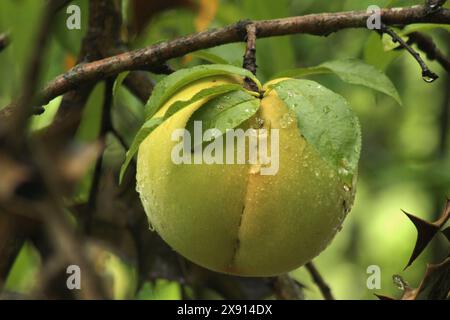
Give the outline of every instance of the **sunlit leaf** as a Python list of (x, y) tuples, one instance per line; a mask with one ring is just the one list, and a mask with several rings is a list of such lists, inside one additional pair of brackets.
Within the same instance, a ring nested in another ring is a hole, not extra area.
[(166, 119), (182, 109), (187, 106), (193, 103), (202, 99), (208, 98), (212, 98), (218, 95), (224, 94), (231, 91), (244, 90), (243, 86), (236, 84), (226, 84), (204, 89), (195, 94), (191, 99), (183, 101), (177, 101), (171, 105), (165, 113), (164, 118)]
[(177, 300), (182, 299), (180, 283), (163, 279), (157, 279), (153, 284), (148, 282), (144, 283), (143, 287), (137, 294), (137, 300)]
[(245, 69), (230, 65), (216, 64), (212, 64), (210, 65), (202, 65), (190, 68), (178, 70), (164, 78), (156, 85), (150, 98), (146, 106), (146, 119), (151, 118), (171, 96), (183, 87), (192, 82), (206, 77), (218, 75), (237, 75), (250, 78), (257, 84), (260, 89), (261, 85), (257, 78), (249, 71)]

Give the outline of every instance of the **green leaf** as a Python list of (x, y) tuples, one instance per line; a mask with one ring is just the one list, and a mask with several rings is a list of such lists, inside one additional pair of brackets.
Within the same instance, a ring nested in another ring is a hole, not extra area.
[(32, 53), (40, 23), (45, 3), (41, 1), (29, 0), (21, 1), (0, 1), (0, 33), (8, 32), (10, 40), (7, 50), (1, 51), (0, 68), (0, 79), (2, 79), (0, 90), (0, 98), (7, 97), (6, 100), (9, 100), (8, 95), (12, 98), (21, 92), (23, 83), (24, 73), (28, 63), (29, 58)]
[[(82, 40), (85, 36), (88, 25), (89, 7), (89, 0), (74, 0), (70, 2), (70, 3), (63, 7), (55, 14), (53, 27), (53, 31), (55, 35), (55, 38), (62, 47), (73, 55), (77, 57), (80, 51)], [(71, 16), (67, 12), (68, 5), (75, 5), (79, 7), (81, 12), (81, 28), (77, 29), (69, 30), (66, 26), (67, 19)]]
[(182, 300), (181, 288), (179, 283), (175, 281), (171, 281), (164, 279), (157, 279), (154, 283), (146, 282), (145, 283), (137, 294), (136, 298), (139, 300)]
[(202, 51), (198, 51), (191, 53), (192, 56), (211, 63), (217, 64), (221, 64), (232, 65), (232, 63), (218, 55), (206, 50), (200, 50)]
[(226, 84), (204, 89), (195, 94), (191, 99), (182, 101), (177, 101), (170, 106), (164, 115), (164, 119), (168, 118), (185, 107), (195, 102), (208, 97), (212, 97), (226, 93), (232, 91), (241, 90), (245, 90), (241, 85), (235, 84)]
[(128, 75), (129, 75), (130, 71), (125, 71), (127, 72), (120, 73), (117, 77), (114, 83), (113, 88), (113, 97), (114, 101), (116, 101), (117, 95), (120, 87), (122, 86), (123, 82)]
[(345, 60), (339, 60), (323, 63), (322, 66), (330, 70), (340, 77), (344, 81), (353, 84), (362, 85), (383, 93), (393, 98), (401, 105), (402, 103), (399, 95), (395, 87), (391, 81), (383, 72), (368, 64), (356, 59), (347, 59)]
[(81, 142), (90, 142), (94, 141), (98, 138), (101, 128), (102, 110), (104, 97), (105, 87), (104, 83), (98, 83), (95, 87), (88, 99), (85, 107), (83, 111), (81, 122), (77, 130), (76, 135), (76, 139)]
[[(384, 52), (388, 52), (400, 47), (400, 43), (398, 42), (394, 42), (394, 41), (391, 36), (385, 33), (384, 32), (381, 38), (381, 42), (383, 47)], [(399, 35), (405, 42), (408, 40), (407, 37)]]
[(34, 287), (37, 281), (37, 277), (40, 271), (40, 256), (35, 247), (28, 242), (25, 242), (20, 250), (11, 267), (4, 285), (3, 289), (8, 291), (26, 294), (30, 292)]
[(326, 68), (319, 65), (320, 66), (310, 67), (298, 68), (292, 69), (277, 73), (273, 78), (273, 79), (286, 77), (291, 78), (297, 78), (305, 76), (320, 74), (323, 74), (332, 73), (332, 71)]
[(307, 80), (302, 80), (290, 79), (279, 82), (271, 87), (276, 91), (278, 95), (295, 114), (297, 118), (299, 128), (301, 133), (310, 144), (315, 147), (321, 156), (334, 167), (343, 178), (350, 178), (356, 173), (359, 157), (361, 145), (361, 134), (358, 120), (349, 106), (346, 100), (341, 96), (313, 81)]
[(403, 51), (398, 50), (386, 51), (384, 49), (382, 41), (379, 35), (375, 33), (371, 33), (367, 40), (367, 41), (364, 47), (364, 60), (367, 64), (372, 65), (377, 68), (381, 70), (385, 70), (392, 61), (401, 55)]
[[(139, 149), (139, 146), (150, 133), (163, 122), (170, 117), (185, 107), (202, 99), (209, 98), (207, 97), (213, 98), (219, 96), (223, 97), (224, 94), (234, 91), (237, 92), (241, 92), (245, 97), (249, 97), (257, 101), (251, 94), (251, 93), (238, 84), (227, 84), (204, 89), (195, 94), (191, 99), (182, 101), (177, 101), (171, 104), (162, 118), (153, 118), (146, 121), (136, 135), (131, 146), (126, 155), (125, 160), (120, 171), (119, 182), (122, 182), (123, 177), (132, 159)], [(257, 108), (253, 113), (254, 114), (256, 112)]]
[(192, 82), (207, 77), (217, 75), (238, 75), (252, 79), (258, 86), (260, 88), (261, 84), (251, 72), (245, 69), (230, 65), (216, 64), (209, 65), (202, 65), (179, 70), (161, 80), (155, 87), (151, 96), (145, 108), (146, 119), (151, 118), (163, 105), (170, 97), (183, 87)]
[[(233, 91), (246, 91), (241, 85), (235, 84), (227, 84), (204, 89), (195, 94), (191, 99), (183, 101), (178, 101), (170, 105), (163, 118), (153, 118), (146, 121), (136, 135), (131, 146), (126, 155), (125, 161), (122, 166), (121, 169), (119, 181), (121, 182), (126, 171), (132, 159), (137, 152), (141, 143), (154, 129), (171, 116), (185, 107), (202, 99), (210, 97), (212, 98), (219, 95)], [(251, 94), (247, 93), (248, 96), (253, 97)]]
[(419, 23), (416, 24), (412, 24), (405, 26), (406, 27), (399, 31), (401, 35), (407, 35), (413, 32), (420, 32), (429, 31), (437, 28), (446, 30), (450, 32), (450, 25), (440, 24)]
[[(105, 88), (105, 84), (102, 82), (96, 85), (89, 97), (83, 112), (81, 122), (75, 135), (76, 140), (81, 143), (88, 143), (96, 141), (98, 139), (101, 129), (101, 121), (102, 117)], [(94, 167), (92, 167), (78, 183), (75, 188), (74, 197), (76, 202), (81, 203), (87, 201), (92, 184), (94, 172)]]
[(39, 115), (34, 115), (31, 117), (30, 128), (31, 131), (37, 131), (42, 129), (50, 125), (54, 119), (57, 113), (60, 106), (62, 100), (62, 96), (59, 96), (52, 100), (45, 106), (44, 107), (45, 112)]
[(164, 118), (152, 118), (144, 123), (144, 125), (140, 128), (135, 137), (132, 143), (130, 148), (126, 154), (125, 160), (120, 170), (119, 183), (121, 183), (125, 173), (128, 167), (134, 156), (138, 150), (140, 145), (151, 132), (163, 122)]
[(330, 73), (334, 73), (335, 74), (344, 81), (351, 84), (362, 85), (383, 93), (393, 98), (401, 105), (401, 100), (395, 87), (391, 81), (384, 73), (373, 66), (356, 59), (345, 59), (326, 62), (316, 67), (302, 68), (292, 70), (278, 74), (276, 78), (285, 77), (299, 77), (307, 75)]
[[(223, 134), (229, 129), (235, 128), (255, 114), (258, 110), (260, 106), (260, 100), (245, 91), (234, 91), (212, 99), (194, 113), (185, 128), (192, 133), (193, 131), (195, 121), (201, 121), (203, 130), (205, 131), (209, 129), (218, 129)], [(218, 136), (212, 136), (205, 139), (206, 141), (210, 141)], [(195, 135), (191, 134), (192, 138)]]

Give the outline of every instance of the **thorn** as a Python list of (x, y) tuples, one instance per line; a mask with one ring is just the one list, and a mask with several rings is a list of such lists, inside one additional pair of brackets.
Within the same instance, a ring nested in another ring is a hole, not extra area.
[[(428, 222), (409, 213), (403, 210), (402, 211), (413, 223), (417, 230), (417, 238), (415, 246), (412, 254), (404, 270), (408, 268), (423, 251), (448, 220), (450, 217), (450, 201), (447, 197), (445, 206), (439, 219), (434, 222)], [(447, 232), (443, 234), (447, 236)]]
[(407, 269), (423, 251), (439, 230), (439, 228), (434, 225), (403, 210), (402, 211), (411, 221), (417, 229), (417, 238), (415, 246), (412, 254), (407, 264), (403, 270)]

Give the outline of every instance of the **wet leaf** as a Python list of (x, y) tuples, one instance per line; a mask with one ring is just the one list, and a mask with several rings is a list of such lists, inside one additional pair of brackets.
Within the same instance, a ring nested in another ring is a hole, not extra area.
[[(247, 120), (255, 114), (259, 108), (260, 104), (260, 101), (252, 95), (244, 91), (232, 91), (208, 101), (205, 105), (194, 113), (185, 128), (191, 133), (191, 137), (193, 137), (194, 123), (196, 121), (201, 121), (203, 131), (214, 128), (219, 130), (223, 134), (228, 130), (238, 127), (242, 123)], [(206, 137), (205, 141), (211, 141), (214, 137)]]
[(125, 161), (121, 167), (119, 179), (119, 183), (121, 183), (125, 173), (128, 167), (134, 156), (137, 152), (142, 141), (158, 126), (163, 122), (163, 118), (152, 118), (144, 123), (144, 125), (140, 128), (133, 141), (129, 150), (127, 151)]
[(146, 119), (151, 118), (164, 104), (172, 96), (183, 87), (194, 81), (204, 78), (217, 75), (236, 75), (251, 78), (261, 89), (261, 85), (257, 78), (249, 71), (245, 69), (230, 65), (216, 64), (212, 64), (208, 65), (202, 65), (190, 68), (178, 70), (161, 80), (155, 87), (151, 96), (146, 105), (145, 109)]
[(315, 82), (308, 80), (289, 79), (277, 83), (271, 87), (277, 91), (278, 96), (284, 101), (288, 108), (292, 110), (297, 117), (298, 125), (300, 132), (311, 145), (319, 152), (322, 157), (335, 168), (342, 177), (350, 178), (356, 173), (361, 147), (361, 133), (359, 123), (357, 118), (345, 99), (341, 96)]
[(221, 85), (201, 90), (190, 99), (182, 101), (178, 101), (172, 104), (168, 109), (164, 115), (164, 119), (168, 118), (185, 107), (190, 105), (195, 102), (207, 98), (213, 98), (220, 95), (233, 91), (245, 90), (241, 85), (235, 84), (227, 84), (225, 85)]
[(389, 78), (384, 73), (373, 66), (356, 59), (343, 59), (326, 62), (314, 67), (300, 68), (286, 71), (278, 74), (275, 78), (288, 77), (302, 77), (308, 75), (333, 73), (335, 74), (344, 81), (351, 84), (362, 85), (383, 93), (393, 98), (401, 105), (402, 103), (399, 95), (395, 87)]

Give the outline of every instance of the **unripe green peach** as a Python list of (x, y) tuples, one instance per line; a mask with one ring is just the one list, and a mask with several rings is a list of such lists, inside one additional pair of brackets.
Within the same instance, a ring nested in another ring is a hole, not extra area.
[[(256, 115), (239, 126), (245, 129), (259, 123), (271, 133), (270, 129), (279, 129), (279, 169), (275, 175), (261, 175), (261, 164), (175, 164), (171, 158), (172, 150), (178, 142), (171, 139), (172, 131), (184, 128), (195, 112), (204, 106), (207, 98), (195, 102), (172, 115), (151, 133), (140, 145), (137, 162), (137, 178), (138, 190), (151, 225), (172, 248), (193, 262), (215, 271), (244, 276), (271, 276), (290, 271), (308, 262), (326, 248), (339, 229), (353, 201), (354, 193), (352, 181), (345, 181), (336, 168), (323, 158), (316, 148), (306, 140), (298, 124), (298, 120), (275, 91), (266, 88), (266, 93), (260, 101), (260, 107)], [(174, 101), (189, 99), (201, 90), (219, 84), (240, 82), (231, 77), (221, 76), (205, 78), (185, 87), (161, 108), (157, 116), (163, 115)]]

